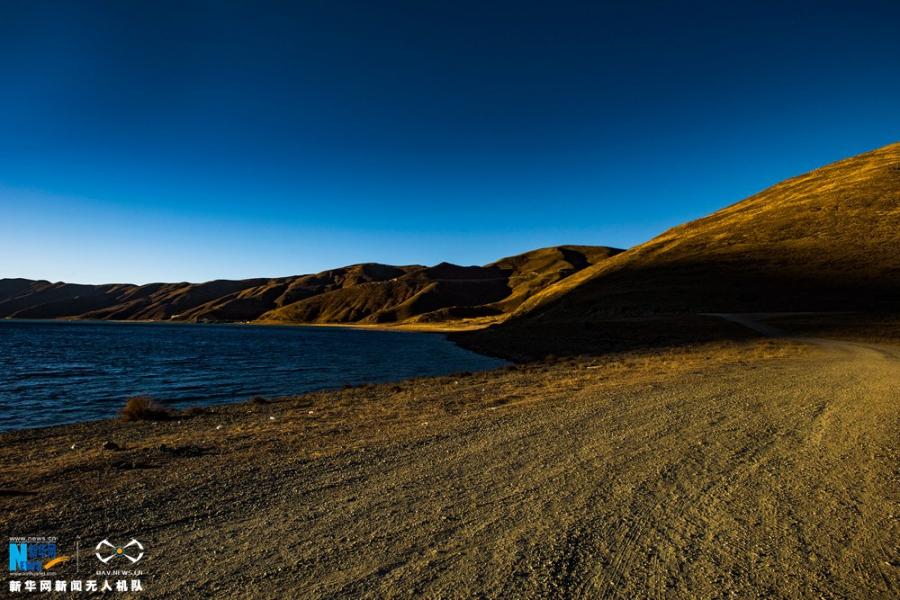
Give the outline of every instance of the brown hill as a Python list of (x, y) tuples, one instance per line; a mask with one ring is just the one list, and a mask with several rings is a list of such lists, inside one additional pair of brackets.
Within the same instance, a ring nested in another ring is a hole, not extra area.
[(517, 307), (529, 296), (591, 265), (617, 254), (619, 250), (603, 247), (564, 246), (541, 249), (501, 260), (482, 267), (462, 267), (446, 263), (432, 267), (413, 269), (398, 277), (320, 294), (271, 311), (262, 316), (260, 320), (286, 322), (325, 323), (427, 323), (470, 320), (475, 324), (485, 323), (477, 319), (495, 320), (502, 318)]
[(86, 285), (15, 279), (0, 280), (0, 318), (63, 318), (137, 320), (234, 321), (254, 319), (266, 311), (308, 297), (344, 287), (402, 275), (409, 267), (402, 268), (373, 264), (360, 264), (311, 275), (269, 279), (264, 278), (234, 281), (219, 280), (198, 284), (186, 283), (156, 283), (139, 286), (127, 284)]
[(661, 313), (900, 309), (900, 143), (841, 161), (788, 180), (711, 215), (674, 228), (649, 241), (585, 270), (529, 298), (516, 312), (525, 318), (547, 320), (582, 320), (589, 317)]
[(262, 320), (271, 322), (481, 326), (507, 321), (474, 339), (487, 340), (505, 335), (521, 346), (525, 338), (555, 339), (561, 350), (572, 351), (572, 340), (602, 321), (607, 342), (630, 338), (666, 339), (665, 330), (684, 336), (716, 333), (698, 314), (712, 312), (896, 310), (900, 307), (900, 144), (894, 144), (785, 181), (707, 217), (676, 227), (641, 245), (624, 252), (602, 247), (566, 246), (536, 250), (479, 267), (464, 267), (443, 263), (433, 267), (360, 264), (315, 274), (284, 278), (145, 285), (111, 284), (94, 286), (13, 279), (0, 280), (0, 317), (226, 321)]
[(463, 344), (485, 351), (519, 357), (547, 354), (593, 353), (639, 345), (660, 345), (742, 335), (739, 329), (703, 313), (825, 311), (900, 312), (900, 144), (894, 144), (826, 166), (783, 182), (709, 216), (678, 226), (647, 242), (583, 270), (528, 297), (504, 323), (483, 331), (456, 337)]
[(231, 281), (219, 280), (199, 284), (177, 283), (87, 285), (17, 279), (0, 279), (0, 318), (62, 318), (127, 320), (246, 321), (261, 319), (278, 322), (333, 323), (375, 323), (448, 322), (476, 316), (502, 316), (517, 306), (529, 295), (619, 251), (607, 248), (571, 246), (538, 250), (480, 267), (462, 267), (445, 263), (433, 267), (411, 266), (398, 267), (373, 263), (353, 265), (316, 274), (280, 278)]

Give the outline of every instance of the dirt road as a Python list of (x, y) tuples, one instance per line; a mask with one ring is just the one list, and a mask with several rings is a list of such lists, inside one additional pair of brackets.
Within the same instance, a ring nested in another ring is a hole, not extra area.
[[(141, 537), (148, 543), (148, 597), (311, 597), (808, 598), (896, 598), (900, 593), (900, 461), (900, 349), (891, 346), (825, 342), (761, 359), (753, 347), (732, 348), (724, 358), (707, 349), (616, 364), (593, 364), (587, 360), (415, 385), (399, 393), (416, 395), (413, 411), (394, 427), (371, 419), (362, 433), (343, 415), (317, 434), (287, 424), (320, 410), (319, 404), (275, 404), (247, 415), (217, 414), (175, 425), (69, 431), (56, 442), (93, 444), (103, 436), (131, 436), (136, 457), (163, 438), (217, 447), (215, 452), (159, 464), (163, 469), (105, 470), (101, 489), (77, 483), (54, 490), (48, 482), (67, 471), (74, 480), (109, 460), (93, 449), (75, 464), (50, 457), (44, 472), (30, 483), (40, 494), (60, 494), (59, 504), (23, 512), (15, 522), (4, 516), (3, 528), (88, 536), (113, 532)], [(3, 437), (3, 450), (27, 455), (28, 439)]]

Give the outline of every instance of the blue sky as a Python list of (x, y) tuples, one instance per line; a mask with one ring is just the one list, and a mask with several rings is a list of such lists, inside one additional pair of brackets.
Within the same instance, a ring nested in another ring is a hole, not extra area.
[(0, 3), (0, 275), (82, 282), (196, 281), (305, 273), (356, 262), (480, 264), (536, 247), (567, 243), (631, 246), (685, 220), (701, 216), (792, 175), (900, 139), (900, 6), (895, 2), (724, 3), (720, 2), (262, 2), (35, 2)]

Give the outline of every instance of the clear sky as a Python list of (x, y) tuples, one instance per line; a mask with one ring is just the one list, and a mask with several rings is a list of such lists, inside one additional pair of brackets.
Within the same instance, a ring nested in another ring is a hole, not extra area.
[(790, 176), (900, 139), (900, 2), (594, 2), (386, 1), (206, 2), (0, 1), (0, 275), (91, 283), (201, 280), (305, 273), (356, 262), (480, 264), (533, 248), (566, 243), (631, 246), (685, 220), (701, 216)]

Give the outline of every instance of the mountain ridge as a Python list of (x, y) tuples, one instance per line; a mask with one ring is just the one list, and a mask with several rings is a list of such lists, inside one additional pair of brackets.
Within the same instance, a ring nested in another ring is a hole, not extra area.
[(619, 319), (726, 312), (818, 311), (898, 311), (900, 307), (900, 143), (894, 143), (788, 179), (704, 217), (676, 226), (644, 243), (624, 251), (604, 246), (557, 246), (530, 251), (481, 266), (356, 264), (307, 275), (191, 283), (115, 284), (89, 285), (19, 279), (0, 279), (0, 318), (68, 318), (134, 320), (227, 321), (385, 326), (487, 328), (488, 333), (537, 325), (562, 328)]
[(481, 266), (460, 266), (445, 262), (429, 267), (419, 265), (395, 266), (376, 263), (360, 263), (307, 275), (239, 280), (214, 280), (201, 283), (100, 284), (92, 285), (12, 278), (0, 280), (0, 318), (44, 318), (214, 322), (252, 321), (319, 324), (403, 324), (409, 322), (442, 323), (477, 317), (499, 319), (531, 293), (621, 251), (601, 246), (560, 246), (538, 249)]
[[(637, 312), (707, 312), (737, 310), (802, 310), (853, 308), (896, 307), (900, 294), (900, 141), (792, 177), (704, 217), (674, 227), (600, 264), (588, 267), (567, 280), (541, 290), (518, 308), (512, 317), (544, 314), (556, 300), (587, 306), (590, 287), (598, 288), (590, 303), (602, 304), (600, 314), (627, 314), (629, 306)], [(844, 293), (847, 286), (870, 291), (873, 302), (860, 302)], [(722, 293), (719, 304), (685, 291), (700, 290), (705, 297), (712, 291)], [(776, 283), (810, 287), (787, 295), (784, 289), (772, 289)], [(769, 283), (764, 291), (748, 289), (758, 283)], [(735, 294), (728, 291), (726, 284), (745, 289)], [(674, 293), (682, 294), (680, 305), (671, 300)], [(654, 286), (652, 290), (636, 285), (638, 280)], [(652, 298), (662, 290), (666, 298)], [(626, 289), (628, 284), (642, 289)]]
[(674, 227), (647, 241), (532, 294), (502, 321), (479, 330), (454, 334), (453, 339), (467, 348), (516, 360), (603, 353), (645, 347), (665, 347), (759, 335), (714, 315), (724, 313), (766, 313), (807, 336), (889, 337), (900, 328), (900, 143), (894, 143), (788, 179), (709, 215)]

